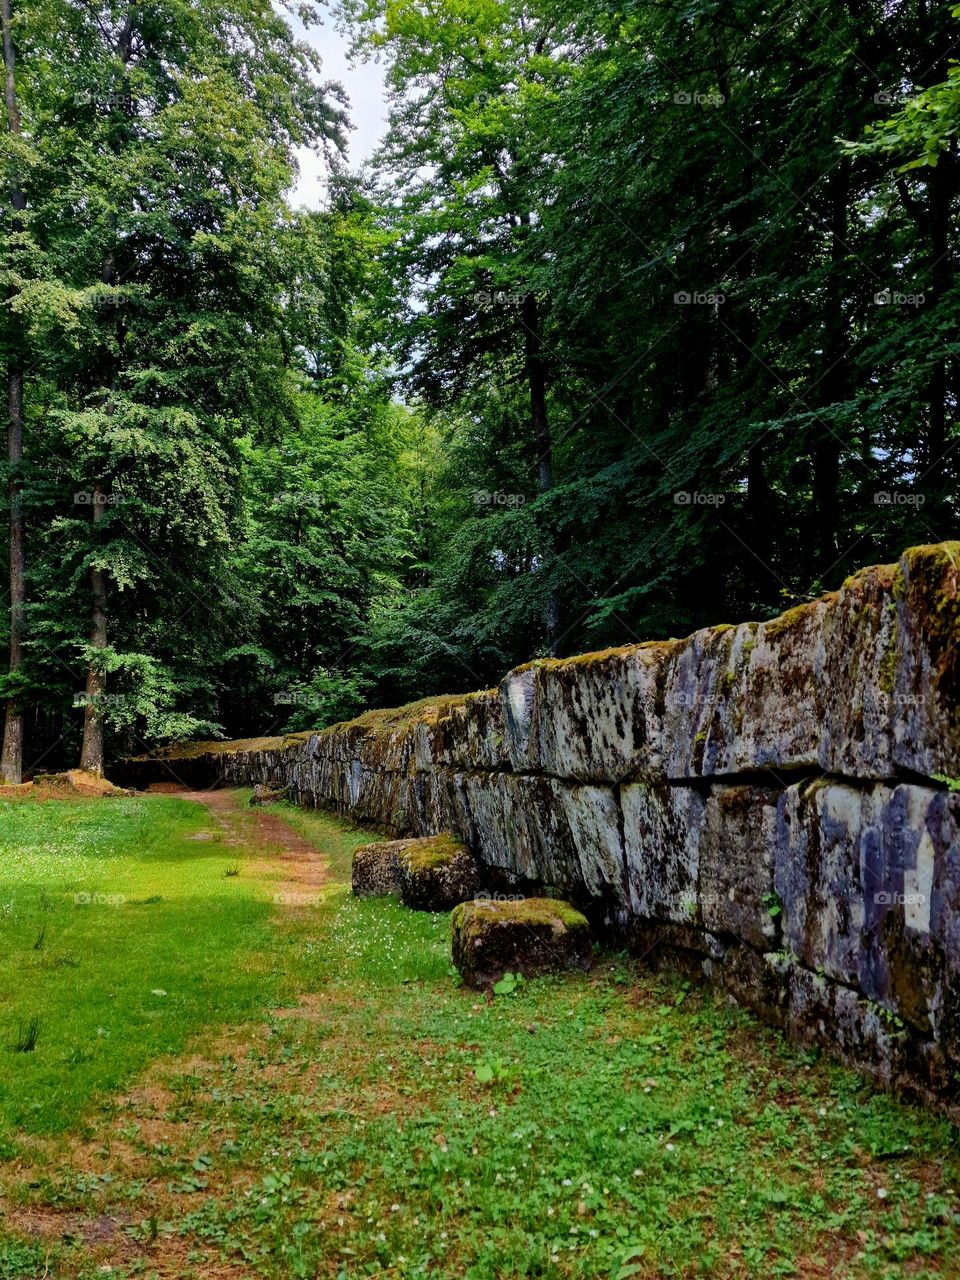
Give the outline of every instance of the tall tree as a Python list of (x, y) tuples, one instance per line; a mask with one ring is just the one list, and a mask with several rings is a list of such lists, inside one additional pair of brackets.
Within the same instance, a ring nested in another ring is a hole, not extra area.
[[(61, 133), (74, 158), (57, 194), (50, 232), (86, 301), (81, 338), (61, 369), (68, 402), (57, 414), (61, 430), (88, 469), (84, 487), (91, 516), (84, 554), (92, 599), (92, 625), (82, 651), (86, 665), (81, 767), (99, 774), (104, 766), (104, 727), (112, 708), (107, 675), (129, 669), (132, 659), (109, 640), (128, 630), (119, 614), (148, 579), (172, 571), (176, 560), (147, 530), (157, 520), (158, 490), (175, 491), (173, 471), (189, 456), (194, 470), (182, 473), (183, 495), (160, 518), (171, 536), (198, 524), (188, 501), (224, 477), (215, 455), (235, 452), (236, 425), (245, 408), (276, 419), (290, 413), (282, 345), (281, 259), (286, 241), (283, 194), (292, 179), (294, 146), (339, 144), (343, 117), (333, 92), (316, 81), (317, 60), (267, 2), (139, 5), (105, 0), (100, 5), (62, 11), (61, 40), (80, 67), (61, 90)], [(209, 507), (208, 546), (225, 550), (230, 503), (224, 494)], [(209, 610), (215, 606), (194, 590), (192, 607)], [(204, 569), (215, 577), (219, 556), (210, 554)]]
[[(504, 0), (469, 8), (453, 3), (431, 4), (407, 0), (389, 5), (343, 6), (356, 22), (360, 47), (388, 52), (391, 126), (377, 165), (384, 178), (388, 218), (398, 232), (396, 262), (409, 301), (398, 330), (407, 386), (440, 409), (489, 388), (502, 374), (524, 388), (525, 408), (513, 427), (524, 432), (529, 463), (525, 490), (546, 499), (554, 485), (550, 390), (554, 369), (545, 295), (530, 270), (537, 260), (536, 174), (547, 158), (537, 150), (540, 139), (527, 131), (526, 103), (562, 72), (561, 36), (548, 15), (536, 6)], [(545, 523), (538, 531), (535, 584), (540, 616), (540, 647), (553, 649), (560, 624), (555, 586), (553, 540)]]
[[(17, 683), (23, 658), (25, 583), (24, 519), (23, 515), (24, 407), (25, 359), (19, 319), (9, 307), (7, 323), (12, 330), (7, 342), (7, 447), (9, 523), (9, 604), (10, 620), (9, 675), (12, 684)], [(10, 0), (0, 0), (4, 73), (6, 130), (16, 143), (21, 138), (21, 119), (17, 95), (15, 44)], [(22, 775), (23, 747), (23, 712), (18, 691), (12, 690), (6, 701), (2, 753), (0, 757), (0, 778), (7, 783), (20, 783)], [(11, 240), (15, 242), (22, 235), (26, 198), (22, 186), (14, 180), (9, 195), (11, 214), (9, 222)], [(11, 283), (9, 303), (15, 294), (17, 287)]]

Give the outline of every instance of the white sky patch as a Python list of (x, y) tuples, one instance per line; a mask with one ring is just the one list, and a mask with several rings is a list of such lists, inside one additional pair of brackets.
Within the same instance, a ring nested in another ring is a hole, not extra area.
[[(371, 62), (350, 64), (348, 60), (348, 39), (335, 29), (330, 18), (323, 26), (312, 26), (307, 30), (286, 10), (285, 16), (298, 36), (318, 50), (322, 59), (321, 77), (325, 80), (339, 81), (349, 97), (348, 115), (353, 128), (349, 131), (347, 158), (351, 169), (357, 169), (370, 158), (385, 134), (387, 109), (383, 65)], [(324, 201), (326, 182), (323, 160), (308, 148), (298, 148), (297, 155), (301, 175), (289, 199), (293, 207), (320, 208)]]

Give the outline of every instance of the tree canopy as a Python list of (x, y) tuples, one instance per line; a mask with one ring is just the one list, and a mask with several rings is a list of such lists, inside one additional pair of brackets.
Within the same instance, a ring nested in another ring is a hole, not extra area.
[[(4, 623), (10, 643), (4, 776), (14, 776), (17, 733), (30, 770), (80, 758), (89, 766), (175, 738), (320, 726), (378, 704), (484, 686), (529, 658), (683, 633), (705, 623), (766, 616), (837, 586), (853, 567), (957, 534), (958, 250), (959, 13), (918, 0), (829, 0), (815, 9), (760, 0), (429, 0), (343, 0), (336, 15), (359, 57), (384, 61), (390, 98), (388, 130), (373, 163), (356, 173), (343, 160), (349, 106), (283, 12), (264, 0), (4, 0), (5, 129), (0, 140), (3, 298), (0, 344), (11, 408), (5, 509), (14, 550)], [(299, 146), (327, 157), (323, 208), (291, 207)]]

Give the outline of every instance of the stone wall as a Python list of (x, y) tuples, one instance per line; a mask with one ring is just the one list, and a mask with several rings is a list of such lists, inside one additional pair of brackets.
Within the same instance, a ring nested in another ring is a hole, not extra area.
[[(494, 690), (362, 717), (323, 732), (249, 743), (207, 744), (169, 755), (165, 768), (228, 784), (283, 782), (299, 804), (323, 806), (401, 836), (453, 830), (466, 841), (498, 884), (538, 887), (573, 900), (613, 937), (662, 962), (697, 966), (748, 1007), (803, 1041), (818, 1043), (888, 1085), (954, 1097), (960, 1057), (960, 794), (948, 789), (960, 767), (960, 542), (909, 550), (896, 565), (866, 568), (835, 592), (765, 623), (712, 627), (691, 636), (519, 667)], [(131, 763), (128, 781), (156, 775), (157, 760)]]

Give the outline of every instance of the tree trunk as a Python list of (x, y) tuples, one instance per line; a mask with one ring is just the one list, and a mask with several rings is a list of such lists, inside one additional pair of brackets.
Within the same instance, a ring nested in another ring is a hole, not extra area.
[[(541, 321), (536, 295), (530, 290), (524, 297), (522, 308), (522, 320), (525, 337), (525, 360), (530, 399), (530, 416), (531, 432), (537, 453), (538, 492), (543, 495), (553, 488), (553, 458), (546, 399), (546, 368), (542, 353)], [(544, 604), (543, 623), (549, 653), (554, 653), (557, 645), (559, 626), (559, 604), (554, 590), (547, 591)], [(543, 548), (544, 562), (542, 569), (550, 570), (554, 551), (552, 541), (547, 534)]]
[[(949, 253), (949, 232), (952, 176), (950, 160), (945, 158), (943, 164), (933, 171), (928, 181), (929, 197), (931, 308), (934, 313), (951, 286), (951, 265)], [(947, 427), (947, 380), (946, 357), (939, 353), (932, 363), (929, 386), (929, 412), (927, 436), (925, 443), (925, 467), (930, 472), (934, 488), (945, 486), (945, 479), (940, 470), (946, 449)]]
[[(19, 345), (15, 339), (12, 345), (13, 354), (7, 376), (8, 392), (8, 458), (10, 641), (9, 654), (9, 673), (15, 677), (22, 663), (25, 589), (24, 527), (22, 504), (23, 435), (24, 421), (24, 372), (22, 358), (17, 351)], [(7, 699), (2, 752), (0, 756), (0, 778), (6, 784), (19, 784), (22, 778), (23, 736), (23, 713), (18, 696), (14, 693)], [(15, 80), (15, 54), (12, 34), (10, 0), (0, 0), (7, 128), (12, 135), (19, 135), (21, 130)], [(23, 190), (14, 187), (10, 197), (14, 213), (10, 228), (15, 235), (23, 230), (21, 215), (27, 206)], [(11, 312), (8, 322), (16, 326), (18, 318)]]
[[(89, 662), (86, 680), (83, 738), (80, 762), (81, 769), (99, 776), (104, 773), (104, 736), (103, 701), (106, 690), (106, 680), (100, 659), (95, 654)], [(107, 614), (106, 609), (107, 573), (95, 565), (90, 572), (90, 579), (93, 603), (90, 643), (95, 650), (102, 651), (107, 648)], [(95, 530), (105, 514), (108, 496), (106, 490), (99, 481), (93, 491), (93, 521)]]
[[(86, 681), (83, 738), (81, 747), (80, 768), (101, 777), (104, 771), (104, 703), (106, 692), (106, 675), (100, 653), (107, 648), (107, 595), (108, 575), (106, 570), (94, 565), (90, 571), (92, 606), (90, 644), (94, 651), (88, 664)], [(132, 11), (129, 7), (117, 40), (117, 55), (123, 69), (124, 86), (122, 110), (131, 111), (129, 87), (126, 81), (126, 69), (131, 55), (133, 27)], [(94, 529), (94, 548), (98, 547), (97, 528), (105, 516), (110, 493), (110, 482), (100, 477), (94, 484), (92, 517)], [(122, 360), (123, 324), (117, 321), (116, 334), (120, 355), (114, 360), (111, 356), (109, 375), (105, 378), (106, 414), (112, 416), (114, 409), (112, 393), (116, 390), (118, 367)], [(118, 275), (115, 251), (111, 247), (104, 260), (100, 281), (108, 287), (117, 284)], [(116, 215), (111, 214), (111, 231), (116, 232)], [(117, 154), (120, 144), (114, 139), (111, 144)]]
[[(10, 636), (9, 667), (11, 676), (16, 675), (22, 663), (25, 583), (24, 525), (22, 507), (23, 421), (23, 367), (18, 365), (10, 370), (8, 376), (9, 403), (8, 452), (9, 471), (8, 496), (10, 513), (9, 546)], [(2, 751), (0, 758), (0, 777), (5, 784), (19, 784), (22, 778), (23, 736), (23, 711), (15, 693), (7, 700)]]
[[(830, 268), (825, 309), (824, 369), (820, 379), (817, 403), (827, 409), (844, 397), (847, 381), (847, 321), (842, 309), (850, 179), (850, 163), (845, 158), (837, 164), (829, 183)], [(813, 524), (811, 544), (814, 555), (810, 577), (820, 579), (832, 570), (838, 557), (840, 440), (837, 428), (824, 421), (816, 424), (813, 452)]]

